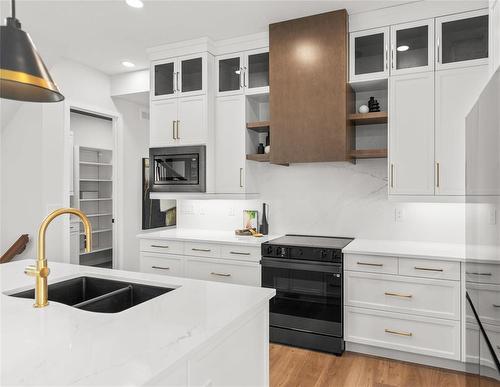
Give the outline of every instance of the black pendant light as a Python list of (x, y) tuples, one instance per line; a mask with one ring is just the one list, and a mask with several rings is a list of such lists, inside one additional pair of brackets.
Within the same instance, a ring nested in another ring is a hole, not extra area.
[(64, 96), (60, 92), (58, 88), (53, 81), (46, 67), (36, 49), (29, 35), (21, 29), (21, 25), (15, 14), (15, 0), (12, 0), (12, 16), (6, 19), (6, 26), (0, 26), (0, 97), (14, 100), (34, 102), (58, 102), (64, 100)]

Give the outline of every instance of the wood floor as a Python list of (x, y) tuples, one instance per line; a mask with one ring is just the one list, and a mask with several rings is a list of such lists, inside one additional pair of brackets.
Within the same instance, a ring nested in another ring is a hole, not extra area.
[(270, 387), (277, 387), (288, 386), (301, 387), (390, 387), (466, 387), (466, 377), (462, 373), (380, 358), (363, 355), (351, 352), (345, 352), (340, 358), (332, 355), (279, 345), (270, 344)]

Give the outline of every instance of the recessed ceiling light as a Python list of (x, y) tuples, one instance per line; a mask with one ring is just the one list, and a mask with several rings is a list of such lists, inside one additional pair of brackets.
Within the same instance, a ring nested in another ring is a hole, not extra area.
[(135, 64), (129, 61), (122, 61), (122, 65), (125, 67), (130, 68), (135, 67)]
[(402, 52), (409, 50), (409, 46), (407, 45), (402, 45), (397, 47), (397, 51)]
[(142, 8), (144, 5), (143, 1), (141, 0), (126, 0), (127, 5), (134, 8)]

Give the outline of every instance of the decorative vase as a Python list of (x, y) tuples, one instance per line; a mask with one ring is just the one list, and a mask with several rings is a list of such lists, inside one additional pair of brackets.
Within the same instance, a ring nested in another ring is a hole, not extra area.
[(265, 148), (265, 150), (264, 150), (266, 154), (269, 154), (271, 149), (270, 146), (271, 145), (267, 145)]
[(361, 113), (364, 114), (369, 112), (369, 107), (366, 105), (361, 105), (358, 110), (360, 114)]

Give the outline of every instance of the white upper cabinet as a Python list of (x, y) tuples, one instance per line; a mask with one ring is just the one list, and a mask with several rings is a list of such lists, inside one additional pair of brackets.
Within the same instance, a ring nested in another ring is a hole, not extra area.
[(269, 49), (261, 49), (232, 54), (221, 55), (216, 58), (216, 74), (217, 96), (225, 96), (239, 94), (260, 94), (269, 92)]
[(385, 27), (355, 32), (350, 34), (350, 82), (386, 78), (389, 76), (389, 27)]
[(220, 97), (216, 99), (216, 153), (215, 157), (216, 171), (216, 192), (221, 193), (244, 193), (245, 173), (245, 99), (243, 95), (234, 95), (230, 96)]
[(178, 113), (178, 103), (177, 99), (166, 99), (162, 100), (152, 100), (150, 107), (150, 147), (170, 146), (177, 145), (176, 132)]
[(396, 25), (391, 27), (391, 75), (399, 75), (417, 72), (434, 71), (434, 19), (429, 19), (420, 21)]
[(436, 46), (437, 70), (443, 69), (488, 64), (488, 36), (489, 32), (488, 21), (488, 9), (475, 11), (447, 16), (436, 19)]
[(419, 73), (390, 77), (389, 129), (389, 194), (394, 195), (434, 195), (434, 72)]
[(151, 79), (152, 91), (151, 96), (152, 100), (198, 95), (206, 93), (207, 85), (207, 54), (203, 53), (164, 60), (152, 63)]
[(204, 144), (208, 142), (207, 117), (207, 103), (205, 94), (191, 97), (180, 98), (178, 102), (178, 119), (176, 131), (176, 134), (178, 145), (193, 145)]
[(488, 65), (446, 70), (436, 72), (436, 100), (435, 131), (436, 195), (465, 195), (465, 120), (467, 115), (485, 84), (488, 76)]

